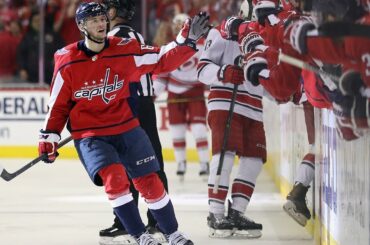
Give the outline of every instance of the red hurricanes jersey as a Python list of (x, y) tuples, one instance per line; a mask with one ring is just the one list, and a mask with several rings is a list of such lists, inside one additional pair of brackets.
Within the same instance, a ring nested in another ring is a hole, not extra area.
[[(346, 37), (342, 40), (336, 40), (329, 37), (325, 37), (312, 35), (307, 40), (307, 51), (312, 57), (320, 60), (325, 63), (336, 64), (343, 64), (345, 69), (353, 69), (361, 73), (363, 79), (367, 86), (370, 86), (370, 39), (365, 37), (356, 37), (350, 36)], [(367, 15), (357, 22), (366, 25), (370, 25), (370, 15)]]
[[(301, 93), (301, 79), (304, 79), (304, 86), (308, 100), (316, 106), (323, 108), (331, 107), (326, 98), (316, 88), (318, 83), (322, 84), (321, 80), (309, 72), (302, 72), (302, 70), (287, 63), (279, 62), (278, 57), (280, 51), (287, 55), (312, 63), (313, 61), (310, 56), (300, 55), (290, 44), (285, 37), (289, 35), (290, 29), (286, 27), (287, 23), (299, 18), (305, 17), (294, 11), (287, 11), (283, 10), (276, 15), (270, 15), (265, 22), (265, 26), (259, 26), (259, 34), (263, 37), (268, 48), (264, 52), (264, 56), (268, 63), (268, 70), (263, 70), (260, 74), (259, 81), (270, 95), (271, 95), (278, 101), (282, 103), (293, 100), (296, 95)], [(249, 30), (258, 30), (254, 26), (256, 25), (251, 23), (247, 25)]]
[(300, 82), (301, 70), (290, 65), (278, 62), (278, 58), (279, 50), (282, 50), (286, 54), (293, 56), (299, 55), (288, 43), (284, 42), (285, 23), (288, 19), (298, 17), (297, 12), (283, 10), (276, 15), (269, 15), (265, 21), (264, 27), (256, 22), (244, 22), (240, 27), (238, 31), (239, 33), (239, 42), (245, 36), (252, 31), (258, 32), (263, 38), (265, 42), (264, 45), (270, 46), (263, 52), (268, 63), (268, 70), (263, 70), (260, 74), (259, 82), (266, 90), (272, 96), (279, 101), (289, 101), (292, 95), (296, 92), (300, 90)]
[(192, 48), (185, 46), (178, 46), (174, 41), (160, 48), (143, 45), (132, 39), (113, 37), (108, 37), (105, 48), (100, 53), (89, 55), (83, 48), (83, 42), (71, 44), (55, 53), (55, 67), (49, 103), (49, 111), (45, 121), (44, 129), (60, 133), (63, 129), (68, 118), (72, 135), (75, 139), (93, 136), (112, 135), (124, 132), (139, 125), (138, 121), (134, 115), (129, 105), (130, 89), (130, 83), (139, 81), (142, 74), (168, 72), (174, 69), (192, 56), (195, 52)]

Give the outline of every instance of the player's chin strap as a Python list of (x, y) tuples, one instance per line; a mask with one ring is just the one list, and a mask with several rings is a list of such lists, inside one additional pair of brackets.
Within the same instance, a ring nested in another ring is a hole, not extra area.
[(104, 39), (101, 41), (95, 40), (97, 39), (92, 38), (86, 30), (87, 29), (83, 29), (83, 32), (82, 32), (84, 35), (86, 37), (90, 40), (94, 42), (94, 43), (101, 44), (105, 42), (105, 39)]
[[(82, 32), (86, 38), (87, 37), (90, 40), (94, 42), (94, 43), (101, 44), (105, 42), (105, 38), (101, 41), (99, 41), (91, 37), (85, 28), (82, 28)], [(110, 29), (110, 21), (108, 20), (108, 16), (107, 19), (107, 26), (106, 33), (107, 35)]]

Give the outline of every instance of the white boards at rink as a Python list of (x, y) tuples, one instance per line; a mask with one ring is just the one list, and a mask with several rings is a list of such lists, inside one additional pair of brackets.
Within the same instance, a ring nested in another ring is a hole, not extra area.
[[(316, 145), (315, 181), (311, 186), (308, 196), (308, 205), (313, 216), (306, 228), (310, 231), (315, 240), (315, 244), (332, 245), (345, 245), (349, 244), (364, 245), (370, 245), (370, 135), (368, 131), (364, 137), (352, 142), (345, 142), (336, 135), (334, 117), (330, 111), (315, 109)], [(42, 128), (43, 120), (47, 112), (47, 103), (49, 95), (49, 91), (45, 89), (0, 89), (0, 158), (24, 158), (25, 162), (37, 157), (38, 131)], [(268, 161), (265, 166), (273, 177), (276, 184), (284, 197), (289, 192), (293, 184), (297, 168), (304, 155), (308, 151), (308, 146), (302, 107), (290, 104), (277, 106), (274, 102), (264, 100), (265, 112), (264, 119), (267, 139)], [(156, 103), (157, 121), (165, 161), (173, 161), (172, 143), (168, 128), (166, 103)], [(196, 161), (195, 143), (188, 131), (187, 135), (188, 157), (189, 161)], [(60, 150), (60, 157), (77, 158), (72, 143)], [(165, 94), (157, 99), (162, 102), (168, 96)], [(61, 138), (67, 137), (68, 133), (65, 129)]]
[[(22, 88), (6, 89), (4, 88), (0, 90), (0, 157), (33, 157), (37, 154), (38, 134), (39, 130), (43, 127), (43, 121), (47, 113), (47, 106), (49, 95), (48, 89), (32, 89)], [(159, 103), (156, 103), (157, 119), (157, 124), (165, 159), (168, 160), (174, 160), (172, 148), (172, 142), (168, 126), (168, 116), (167, 107), (165, 101), (168, 94), (164, 93), (157, 99)], [(187, 150), (188, 161), (193, 161), (197, 160), (195, 148), (195, 143), (189, 130), (186, 135), (188, 152)], [(61, 154), (60, 157), (78, 157), (73, 148), (72, 142), (60, 150)], [(62, 134), (62, 138), (68, 137), (69, 133), (65, 128)]]

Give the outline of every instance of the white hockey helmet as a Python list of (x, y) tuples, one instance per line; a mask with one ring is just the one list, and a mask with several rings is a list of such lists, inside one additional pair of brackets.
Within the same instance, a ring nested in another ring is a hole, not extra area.
[(251, 0), (243, 0), (240, 6), (239, 15), (241, 17), (246, 20), (250, 20), (253, 10), (253, 5)]

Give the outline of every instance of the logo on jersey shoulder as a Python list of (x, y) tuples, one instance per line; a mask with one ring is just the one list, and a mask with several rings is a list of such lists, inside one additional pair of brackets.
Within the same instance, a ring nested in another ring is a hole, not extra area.
[(101, 96), (103, 101), (107, 104), (117, 96), (115, 94), (108, 97), (107, 93), (111, 93), (120, 90), (123, 86), (124, 82), (123, 80), (119, 81), (118, 80), (118, 74), (114, 75), (114, 80), (113, 84), (108, 84), (109, 77), (110, 73), (110, 69), (109, 67), (106, 71), (105, 78), (100, 80), (102, 82), (98, 84), (94, 84), (97, 83), (93, 80), (92, 85), (88, 85), (88, 82), (85, 82), (85, 86), (80, 90), (76, 91), (74, 94), (75, 98), (79, 99), (82, 98), (88, 98), (86, 99), (91, 100), (94, 98), (92, 97)]
[(121, 41), (116, 45), (120, 46), (125, 45), (132, 41), (132, 39), (130, 38), (122, 38)]
[(69, 53), (67, 52), (71, 52), (70, 51), (64, 48), (57, 50), (55, 54), (58, 55), (63, 55)]

